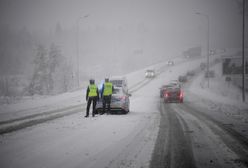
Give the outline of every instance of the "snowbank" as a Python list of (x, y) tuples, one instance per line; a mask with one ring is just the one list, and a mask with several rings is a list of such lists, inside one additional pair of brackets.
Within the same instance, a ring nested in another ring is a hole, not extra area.
[(190, 87), (190, 91), (193, 93), (198, 95), (206, 99), (212, 100), (212, 101), (231, 105), (230, 104), (241, 107), (247, 107), (248, 103), (247, 98), (248, 98), (248, 94), (246, 92), (246, 102), (242, 103), (242, 92), (240, 89), (233, 85), (225, 81), (225, 76), (222, 76), (222, 73), (221, 68), (222, 68), (221, 64), (218, 64), (213, 67), (209, 70), (214, 70), (215, 74), (215, 78), (209, 78), (209, 89), (208, 87), (208, 83), (207, 78), (205, 78), (203, 73), (196, 77)]

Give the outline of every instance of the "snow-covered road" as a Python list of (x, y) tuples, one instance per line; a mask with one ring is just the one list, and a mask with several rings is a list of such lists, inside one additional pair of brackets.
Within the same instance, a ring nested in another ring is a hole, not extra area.
[[(221, 80), (217, 78), (210, 79), (211, 83), (210, 88), (205, 88), (203, 83), (207, 83), (202, 74), (202, 72), (195, 77), (190, 78), (188, 82), (183, 85), (185, 97), (184, 103), (180, 104), (172, 103), (164, 103), (163, 99), (161, 99), (160, 106), (161, 118), (160, 123), (160, 127), (158, 136), (150, 167), (158, 168), (167, 167), (177, 168), (181, 167), (192, 168), (196, 167), (207, 168), (213, 167), (217, 168), (221, 167), (225, 168), (238, 167), (248, 167), (248, 143), (247, 134), (248, 129), (247, 114), (248, 108), (247, 103), (241, 103), (220, 95), (224, 91), (226, 96), (231, 92), (237, 94), (239, 91), (233, 92), (233, 88), (226, 87), (226, 84), (220, 82)], [(218, 69), (220, 65), (214, 65), (213, 69)], [(215, 70), (217, 77), (221, 78), (218, 74), (219, 72)], [(216, 80), (219, 80), (218, 86), (216, 84)]]
[[(161, 123), (158, 137), (151, 165), (151, 167), (171, 167), (175, 168), (182, 167), (192, 168), (196, 167), (207, 168), (212, 167), (217, 168), (221, 167), (225, 168), (238, 167), (247, 167), (248, 147), (247, 139), (241, 134), (237, 132), (229, 126), (217, 120), (212, 116), (206, 115), (203, 112), (186, 102), (182, 104), (165, 104), (161, 99)], [(243, 129), (247, 128), (247, 124), (243, 125)]]
[[(164, 104), (159, 97), (159, 87), (173, 79), (177, 79), (178, 75), (185, 74), (187, 70), (195, 69), (200, 66), (201, 59), (197, 60), (187, 61), (178, 59), (175, 66), (170, 67), (162, 63), (153, 66), (161, 74), (152, 80), (144, 80), (144, 69), (127, 75), (130, 88), (132, 95), (130, 99), (131, 103), (131, 111), (126, 115), (105, 115), (94, 117), (84, 118), (85, 112), (85, 106), (77, 107), (73, 114), (51, 120), (13, 132), (0, 135), (0, 167), (16, 167), (20, 168), (24, 167), (41, 168), (46, 167), (50, 168), (60, 167), (101, 168), (106, 167), (110, 168), (125, 167), (184, 167), (242, 167), (247, 166), (247, 162), (245, 158), (247, 154), (246, 138), (235, 138), (233, 132), (246, 136), (248, 131), (245, 121), (239, 128), (240, 132), (234, 128), (232, 133), (224, 128), (229, 128), (222, 124), (226, 121), (225, 113), (219, 112), (214, 121), (209, 114), (213, 114), (206, 103), (201, 99), (203, 95), (199, 93), (197, 98), (190, 85), (200, 88), (197, 78), (184, 87), (185, 91), (185, 104)], [(231, 124), (236, 125), (238, 120), (232, 120)], [(75, 100), (80, 103), (84, 101), (84, 95), (81, 100)], [(248, 109), (246, 103), (243, 109)]]

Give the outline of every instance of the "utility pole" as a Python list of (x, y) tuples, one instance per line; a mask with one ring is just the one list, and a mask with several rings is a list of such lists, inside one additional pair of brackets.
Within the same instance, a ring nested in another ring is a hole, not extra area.
[(205, 18), (206, 16), (207, 22), (207, 83), (208, 85), (207, 85), (209, 89), (209, 59), (210, 54), (209, 47), (210, 39), (209, 41), (210, 35), (210, 26), (209, 15), (201, 13), (202, 12), (196, 12), (195, 14), (204, 16)]
[(76, 50), (77, 57), (77, 61), (76, 59), (77, 63), (77, 67), (75, 68), (77, 68), (76, 72), (77, 70), (76, 74), (77, 86), (79, 88), (80, 79), (79, 66), (79, 25), (80, 19), (86, 18), (90, 15), (88, 14), (83, 16), (78, 17), (76, 23), (77, 21), (76, 26), (76, 30), (77, 28), (76, 33), (76, 43), (77, 47), (76, 45), (77, 49), (76, 48), (77, 52)]
[(76, 65), (77, 63), (76, 72), (76, 76), (77, 84), (77, 88), (79, 88), (79, 24), (80, 16), (77, 20), (76, 27), (77, 31), (76, 29), (76, 46), (77, 44), (76, 48), (77, 46), (77, 51), (76, 52), (77, 56)]
[(243, 0), (243, 24), (242, 28), (243, 26), (242, 35), (242, 99), (244, 103), (245, 101), (245, 74), (246, 76), (245, 72), (246, 74), (245, 70), (246, 72), (245, 67), (245, 5), (246, 7), (245, 1), (247, 0)]
[(209, 15), (206, 15), (207, 19), (207, 68), (208, 80), (207, 78), (208, 82), (208, 89), (209, 87), (209, 65), (210, 67), (209, 62), (209, 58), (210, 54), (209, 47), (209, 43), (210, 39), (209, 41), (210, 36), (210, 32), (209, 27), (210, 29), (209, 23), (210, 25), (209, 20)]

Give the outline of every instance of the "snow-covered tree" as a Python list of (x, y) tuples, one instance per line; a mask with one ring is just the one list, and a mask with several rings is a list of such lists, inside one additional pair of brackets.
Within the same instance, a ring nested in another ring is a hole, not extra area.
[(56, 94), (68, 91), (72, 81), (71, 76), (72, 70), (71, 65), (67, 63), (66, 58), (64, 57), (60, 48), (54, 44), (52, 44), (50, 48), (49, 57), (49, 67), (50, 87), (51, 91)]
[(56, 94), (65, 92), (69, 90), (71, 86), (72, 81), (71, 76), (72, 78), (72, 70), (71, 65), (67, 63), (65, 58), (62, 54), (62, 52), (58, 45), (52, 44), (51, 45), (48, 52), (43, 45), (38, 45), (36, 57), (34, 61), (35, 65), (35, 67), (32, 79), (28, 89), (30, 95), (38, 94), (42, 95), (49, 94)]
[(73, 80), (73, 70), (71, 64), (64, 62), (64, 66), (63, 66), (64, 68), (62, 69), (63, 75), (63, 85), (62, 89), (64, 93), (65, 92), (70, 91), (68, 90), (72, 88)]
[(55, 44), (52, 44), (50, 48), (49, 54), (49, 58), (48, 62), (49, 66), (49, 89), (50, 91), (54, 90), (54, 81), (55, 75), (59, 75), (54, 73), (57, 72), (55, 73), (59, 72), (57, 70), (61, 67), (58, 67), (62, 64), (60, 63), (63, 62), (63, 58), (60, 50)]
[(42, 95), (50, 93), (49, 92), (49, 72), (48, 70), (49, 66), (48, 61), (49, 63), (47, 51), (44, 46), (40, 45), (39, 45), (37, 49), (37, 52), (36, 57), (34, 61), (35, 67), (33, 75), (28, 90), (31, 95), (38, 94)]

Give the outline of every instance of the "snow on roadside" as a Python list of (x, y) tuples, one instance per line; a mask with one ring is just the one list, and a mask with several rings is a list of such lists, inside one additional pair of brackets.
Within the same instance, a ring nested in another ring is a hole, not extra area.
[[(213, 67), (209, 69), (214, 70), (215, 74), (215, 78), (209, 78), (209, 87), (208, 89), (207, 83), (207, 79), (205, 78), (203, 73), (196, 78), (193, 83), (190, 87), (190, 91), (202, 97), (208, 98), (216, 102), (217, 102), (239, 106), (247, 106), (248, 101), (247, 100), (244, 104), (242, 101), (242, 94), (240, 89), (232, 85), (227, 83), (225, 80), (225, 76), (222, 76), (221, 69), (222, 68), (221, 64), (218, 64)], [(246, 94), (246, 98), (248, 96), (247, 92)]]
[(6, 104), (0, 105), (0, 121), (2, 121), (16, 118), (34, 114), (39, 113), (46, 111), (56, 110), (61, 109), (67, 107), (78, 105), (85, 103), (85, 94), (85, 90), (78, 90), (80, 91), (75, 91), (62, 94), (53, 96), (42, 96), (36, 97), (33, 99), (29, 99), (13, 104)]
[[(242, 102), (242, 95), (241, 90), (233, 85), (227, 83), (224, 76), (222, 76), (221, 69), (221, 64), (217, 64), (209, 69), (215, 70), (215, 77), (209, 79), (209, 89), (207, 84), (207, 80), (204, 76), (204, 73), (202, 73), (194, 79), (189, 87), (188, 98), (193, 105), (200, 109), (203, 108), (202, 112), (203, 112), (224, 124), (229, 126), (233, 128), (240, 133), (248, 138), (248, 133), (247, 135), (248, 129), (248, 103), (247, 99), (248, 95), (246, 92), (246, 102)], [(208, 109), (206, 110), (203, 109)]]

